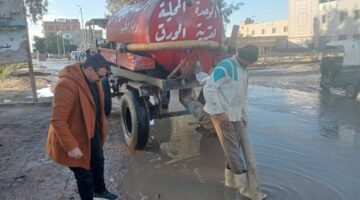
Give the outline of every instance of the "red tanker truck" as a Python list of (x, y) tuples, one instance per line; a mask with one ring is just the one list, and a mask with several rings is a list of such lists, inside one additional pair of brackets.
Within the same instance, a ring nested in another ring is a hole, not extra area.
[[(127, 145), (131, 148), (136, 148), (140, 149), (146, 146), (149, 134), (150, 120), (182, 115), (192, 113), (185, 99), (191, 99), (192, 89), (200, 86), (195, 77), (196, 73), (201, 72), (209, 73), (214, 65), (223, 57), (226, 47), (222, 44), (223, 32), (223, 26), (221, 14), (213, 0), (140, 0), (122, 7), (108, 19), (94, 19), (87, 22), (87, 26), (91, 28), (94, 24), (106, 29), (106, 43), (96, 42), (97, 50), (102, 55), (112, 64), (110, 76), (103, 80), (104, 89), (107, 96), (120, 96), (120, 121)], [(185, 111), (170, 112), (168, 108), (171, 90), (179, 90), (179, 99), (186, 109)], [(111, 109), (111, 98), (106, 98), (107, 105), (105, 109), (108, 114)], [(238, 31), (233, 31), (234, 39)]]

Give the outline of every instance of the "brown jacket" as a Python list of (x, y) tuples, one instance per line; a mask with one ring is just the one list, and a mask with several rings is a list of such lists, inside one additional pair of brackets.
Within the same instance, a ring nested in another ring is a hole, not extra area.
[[(55, 88), (52, 112), (46, 147), (46, 151), (51, 159), (60, 164), (71, 167), (81, 167), (86, 169), (90, 169), (90, 148), (91, 138), (93, 137), (95, 126), (95, 106), (93, 100), (93, 98), (85, 78), (81, 69), (80, 63), (78, 63), (66, 67), (58, 73), (60, 79)], [(104, 94), (100, 83), (97, 83), (100, 101), (101, 115), (101, 139), (102, 145), (104, 144), (106, 132), (106, 120), (103, 108), (104, 108)], [(70, 158), (66, 153), (77, 147), (80, 148), (84, 155), (82, 158), (78, 159)]]

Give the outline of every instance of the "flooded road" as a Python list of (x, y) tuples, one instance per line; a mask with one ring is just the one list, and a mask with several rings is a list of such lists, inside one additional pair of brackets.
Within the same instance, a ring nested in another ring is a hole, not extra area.
[[(269, 195), (268, 199), (293, 200), (359, 200), (360, 192), (359, 188), (360, 182), (360, 102), (337, 94), (323, 93), (318, 89), (319, 75), (318, 67), (307, 65), (251, 71), (249, 94), (249, 132), (254, 149), (263, 190)], [(136, 152), (131, 161), (130, 168), (119, 187), (126, 199), (164, 199), (177, 200), (184, 199), (195, 200), (246, 199), (239, 196), (236, 190), (226, 189), (223, 185), (224, 157), (219, 143), (216, 137), (204, 137), (193, 131), (196, 125), (190, 125), (196, 120), (189, 116), (182, 116), (168, 119), (158, 120), (152, 128), (152, 141), (148, 150)]]

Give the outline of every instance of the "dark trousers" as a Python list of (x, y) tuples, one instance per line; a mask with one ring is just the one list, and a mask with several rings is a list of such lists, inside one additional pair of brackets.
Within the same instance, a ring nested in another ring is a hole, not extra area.
[(82, 200), (93, 200), (93, 192), (98, 193), (103, 193), (106, 189), (104, 179), (104, 159), (103, 150), (101, 144), (100, 135), (100, 131), (96, 129), (94, 136), (91, 140), (91, 153), (90, 170), (78, 167), (69, 167), (74, 174), (77, 182), (78, 191)]

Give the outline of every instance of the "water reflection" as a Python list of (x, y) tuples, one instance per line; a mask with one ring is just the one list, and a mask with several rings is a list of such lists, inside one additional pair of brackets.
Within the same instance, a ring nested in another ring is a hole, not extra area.
[(334, 94), (324, 92), (319, 95), (320, 100), (319, 111), (319, 116), (320, 134), (325, 137), (328, 138), (341, 140), (349, 145), (359, 144), (360, 126), (358, 119), (360, 119), (360, 102), (352, 100), (348, 98)]
[[(169, 199), (173, 200), (182, 199), (207, 199), (211, 200), (226, 199), (240, 199), (237, 190), (225, 190), (222, 183), (223, 175), (222, 173), (224, 160), (220, 144), (216, 137), (203, 137), (193, 131), (195, 125), (188, 125), (195, 120), (190, 116), (179, 117), (156, 121), (151, 133), (154, 140), (161, 142), (160, 151), (156, 153), (139, 151), (133, 160), (130, 168), (119, 189), (125, 193), (127, 199)], [(164, 134), (171, 134), (170, 138), (164, 137)]]
[[(169, 156), (173, 158), (173, 159), (182, 160), (197, 156), (199, 156), (200, 134), (191, 134), (196, 127), (196, 125), (188, 125), (196, 121), (194, 118), (188, 115), (189, 116), (182, 116), (175, 118), (171, 118), (168, 120), (171, 128), (164, 130), (169, 130), (168, 134), (171, 136), (170, 141), (161, 143), (160, 149)], [(156, 137), (163, 131), (159, 131), (153, 134), (157, 134)]]
[[(360, 107), (359, 103), (338, 95), (301, 92), (278, 89), (271, 89), (263, 87), (251, 86), (250, 93), (250, 117), (249, 132), (253, 145), (263, 190), (269, 194), (269, 199), (302, 200), (324, 199), (329, 200), (356, 200), (360, 194), (358, 187), (360, 185), (359, 128)], [(132, 163), (120, 186), (119, 190), (123, 191), (128, 199), (169, 199), (173, 200), (184, 199), (196, 200), (241, 199), (235, 190), (226, 190), (223, 185), (224, 158), (220, 145), (216, 137), (202, 137), (193, 131), (196, 125), (188, 125), (195, 121), (191, 116), (184, 116), (156, 121), (151, 133), (153, 142), (159, 144), (157, 148), (153, 148), (149, 151), (138, 151), (133, 158)]]

